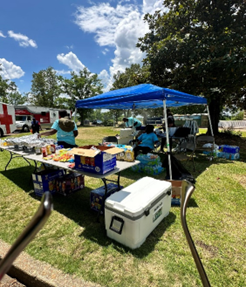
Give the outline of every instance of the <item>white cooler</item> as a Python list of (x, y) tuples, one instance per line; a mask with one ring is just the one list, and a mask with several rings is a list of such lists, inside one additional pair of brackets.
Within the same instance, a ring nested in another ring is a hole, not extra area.
[(120, 132), (120, 138), (118, 140), (118, 144), (127, 144), (125, 145), (129, 144), (129, 141), (134, 139), (133, 132), (132, 128), (124, 128), (126, 129), (121, 129)]
[(149, 177), (145, 177), (140, 179), (131, 185), (113, 194), (106, 199), (105, 204), (105, 225), (107, 236), (133, 249), (140, 247), (146, 239), (147, 237), (154, 229), (169, 213), (171, 206), (171, 196), (172, 186), (170, 182), (159, 180)]
[(125, 138), (131, 136), (133, 132), (132, 128), (124, 128), (126, 129), (121, 129), (120, 132), (120, 136), (121, 138)]

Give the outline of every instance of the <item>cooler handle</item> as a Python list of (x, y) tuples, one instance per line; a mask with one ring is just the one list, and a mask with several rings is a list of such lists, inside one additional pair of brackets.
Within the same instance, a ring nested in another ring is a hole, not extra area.
[(121, 218), (117, 216), (113, 216), (111, 220), (110, 227), (109, 229), (119, 234), (123, 233), (122, 232), (123, 227), (124, 223), (124, 220)]

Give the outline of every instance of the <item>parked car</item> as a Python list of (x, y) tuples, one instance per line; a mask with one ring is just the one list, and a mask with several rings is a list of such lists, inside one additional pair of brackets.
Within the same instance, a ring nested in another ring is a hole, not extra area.
[(93, 120), (92, 123), (94, 125), (101, 125), (103, 122), (100, 120)]

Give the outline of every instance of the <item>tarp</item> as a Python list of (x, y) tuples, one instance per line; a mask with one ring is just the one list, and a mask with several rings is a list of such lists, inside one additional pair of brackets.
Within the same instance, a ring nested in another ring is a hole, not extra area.
[(186, 105), (196, 105), (207, 104), (207, 100), (203, 97), (191, 95), (189, 94), (174, 90), (160, 87), (150, 84), (140, 84), (140, 85), (119, 89), (104, 93), (100, 95), (89, 98), (82, 100), (78, 100), (76, 103), (76, 108), (104, 109), (133, 109), (152, 108), (156, 108), (163, 107), (163, 100), (166, 100), (166, 107), (178, 107)]

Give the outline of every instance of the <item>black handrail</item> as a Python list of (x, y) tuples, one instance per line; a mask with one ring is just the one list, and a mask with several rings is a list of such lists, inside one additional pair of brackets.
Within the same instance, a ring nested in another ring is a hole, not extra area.
[(205, 271), (202, 263), (199, 256), (189, 231), (186, 220), (186, 209), (190, 198), (195, 188), (192, 184), (185, 180), (182, 183), (181, 207), (180, 211), (181, 219), (182, 226), (187, 240), (193, 257), (200, 276), (202, 283), (204, 287), (209, 287), (211, 286)]
[(33, 217), (30, 222), (13, 244), (10, 249), (1, 261), (0, 264), (0, 281), (7, 272), (8, 272), (14, 261), (18, 256), (31, 241), (42, 228), (46, 222), (50, 215), (53, 209), (53, 203), (52, 196), (50, 192), (45, 192), (42, 198), (41, 203), (36, 213)]

